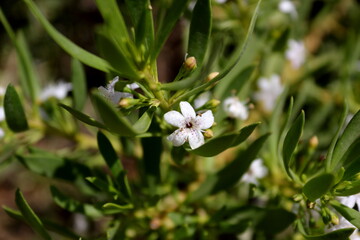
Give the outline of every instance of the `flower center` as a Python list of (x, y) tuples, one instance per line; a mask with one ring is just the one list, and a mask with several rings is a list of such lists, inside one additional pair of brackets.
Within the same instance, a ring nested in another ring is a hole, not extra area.
[(187, 128), (191, 128), (193, 126), (191, 122), (187, 122), (186, 125)]

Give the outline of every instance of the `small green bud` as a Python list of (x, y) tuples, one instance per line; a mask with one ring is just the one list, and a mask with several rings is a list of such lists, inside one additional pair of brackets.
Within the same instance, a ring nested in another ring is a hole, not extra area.
[(132, 107), (139, 103), (139, 99), (127, 98), (123, 98), (123, 100), (122, 98), (118, 104), (121, 108), (123, 108), (127, 109)]
[(190, 57), (186, 58), (185, 63), (184, 61), (184, 66), (186, 70), (190, 71), (194, 70), (197, 66), (197, 62), (195, 58), (196, 57), (191, 56), (193, 57)]
[(311, 149), (315, 149), (318, 145), (319, 144), (319, 140), (318, 140), (317, 136), (312, 136), (314, 137), (311, 137), (309, 141), (309, 145)]
[(214, 135), (212, 130), (209, 129), (204, 132), (204, 136), (207, 138), (212, 138)]

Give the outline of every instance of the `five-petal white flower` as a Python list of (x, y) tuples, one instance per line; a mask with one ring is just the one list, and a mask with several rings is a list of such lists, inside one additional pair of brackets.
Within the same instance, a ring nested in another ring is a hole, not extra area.
[(281, 83), (280, 78), (278, 75), (274, 74), (269, 78), (265, 78), (263, 77), (259, 79), (257, 84), (259, 88), (259, 91), (255, 93), (254, 98), (258, 101), (262, 103), (265, 110), (266, 111), (271, 112), (272, 110), (275, 106), (278, 96), (282, 93), (284, 88), (282, 84)]
[(40, 100), (43, 101), (44, 101), (52, 97), (53, 97), (60, 100), (65, 98), (66, 97), (68, 92), (72, 90), (72, 84), (61, 81), (59, 82), (54, 84), (50, 84), (43, 89), (40, 94)]
[(293, 68), (296, 69), (300, 68), (303, 64), (305, 60), (306, 54), (306, 50), (303, 41), (298, 41), (291, 39), (288, 43), (288, 47), (285, 54), (286, 58), (291, 62)]
[[(115, 77), (106, 87), (100, 86), (98, 89), (101, 93), (106, 98), (114, 104), (118, 104), (121, 98), (133, 98), (133, 96), (131, 93), (121, 92), (115, 91), (115, 84), (119, 81), (119, 77)], [(127, 84), (127, 87), (133, 90), (139, 88), (139, 85), (135, 83), (131, 83), (133, 84)]]
[(223, 104), (223, 108), (225, 112), (228, 116), (232, 118), (236, 118), (241, 120), (245, 120), (248, 118), (249, 114), (248, 110), (244, 103), (240, 101), (237, 97), (233, 96), (234, 97), (229, 97), (224, 100)]
[(204, 137), (202, 133), (202, 130), (210, 128), (214, 122), (214, 117), (212, 111), (208, 110), (200, 114), (196, 115), (195, 111), (191, 105), (185, 101), (180, 102), (180, 107), (181, 113), (173, 110), (166, 113), (164, 116), (165, 121), (174, 126), (179, 128), (169, 135), (167, 139), (172, 142), (174, 146), (179, 146), (183, 145), (188, 140), (191, 149), (195, 149), (199, 147), (204, 144)]

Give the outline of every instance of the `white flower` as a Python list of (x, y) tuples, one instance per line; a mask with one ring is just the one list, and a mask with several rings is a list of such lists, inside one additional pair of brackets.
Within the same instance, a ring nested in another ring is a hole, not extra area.
[(180, 107), (181, 113), (177, 111), (173, 111), (167, 112), (164, 116), (165, 121), (174, 126), (179, 128), (166, 138), (172, 142), (174, 146), (181, 146), (187, 141), (189, 142), (191, 149), (197, 148), (204, 144), (204, 137), (202, 133), (202, 130), (210, 128), (214, 122), (214, 117), (211, 110), (208, 110), (203, 113), (196, 115), (196, 114), (192, 106), (186, 101), (180, 102)]
[(258, 184), (258, 179), (260, 179), (264, 177), (268, 174), (268, 170), (266, 166), (263, 163), (262, 159), (255, 159), (251, 164), (247, 172), (242, 176), (241, 181), (249, 183)]
[(227, 115), (232, 118), (236, 118), (238, 119), (245, 120), (247, 119), (249, 115), (248, 110), (244, 103), (240, 101), (237, 97), (229, 97), (224, 100), (223, 105), (224, 110)]
[[(121, 98), (133, 98), (133, 95), (129, 93), (115, 91), (115, 84), (119, 81), (119, 77), (115, 77), (106, 87), (101, 86), (98, 88), (99, 90), (105, 97), (106, 98), (114, 104), (118, 104)], [(133, 84), (128, 84), (125, 86), (133, 90), (139, 88), (139, 85), (135, 83), (131, 83)]]
[(203, 106), (209, 101), (211, 97), (211, 92), (209, 91), (208, 91), (201, 93), (194, 101), (194, 105), (195, 109), (197, 109)]
[(297, 17), (297, 13), (296, 8), (293, 2), (288, 0), (283, 0), (279, 2), (278, 9), (282, 12), (286, 14), (288, 14), (293, 18), (295, 19)]
[(283, 92), (284, 88), (281, 83), (280, 78), (279, 76), (274, 74), (269, 78), (265, 78), (263, 77), (259, 79), (257, 84), (259, 89), (259, 90), (254, 96), (256, 100), (262, 103), (265, 110), (269, 112), (274, 108), (278, 97)]
[(72, 90), (72, 84), (61, 81), (55, 84), (50, 84), (44, 88), (40, 94), (40, 100), (44, 101), (52, 97), (53, 97), (60, 100), (65, 98), (66, 97), (68, 92)]
[(335, 225), (330, 228), (326, 229), (326, 232), (330, 232), (335, 231), (340, 229), (349, 228), (355, 228), (355, 230), (350, 236), (350, 240), (360, 240), (359, 229), (358, 229), (353, 225), (345, 218), (342, 216), (340, 216), (339, 219), (339, 224)]
[(5, 133), (3, 129), (1, 127), (0, 130), (0, 139), (2, 139), (5, 135)]
[(360, 208), (360, 192), (359, 194), (351, 195), (352, 196), (338, 197), (336, 198), (340, 203), (350, 208), (354, 208), (355, 204)]
[(0, 106), (0, 122), (5, 120), (5, 114), (4, 107)]
[(305, 60), (306, 54), (306, 50), (303, 41), (298, 41), (291, 39), (288, 43), (288, 47), (285, 54), (286, 58), (290, 61), (294, 69), (297, 69), (301, 67)]

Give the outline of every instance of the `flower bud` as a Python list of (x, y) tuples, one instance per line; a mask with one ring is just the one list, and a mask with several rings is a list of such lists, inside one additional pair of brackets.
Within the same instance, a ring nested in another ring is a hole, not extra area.
[(209, 82), (210, 81), (219, 75), (219, 72), (213, 72), (209, 74), (206, 79), (206, 82)]
[(213, 136), (213, 131), (209, 129), (204, 132), (204, 136), (207, 138), (212, 138)]
[(123, 100), (122, 98), (118, 104), (121, 108), (123, 108), (127, 109), (132, 107), (138, 103), (139, 101), (138, 99), (128, 98), (123, 98)]
[(309, 141), (309, 147), (312, 149), (314, 149), (318, 146), (319, 142), (317, 136), (313, 136)]
[(197, 67), (197, 63), (195, 57), (191, 56), (193, 57), (190, 57), (186, 58), (185, 63), (184, 61), (184, 66), (187, 71), (191, 71), (195, 69)]

